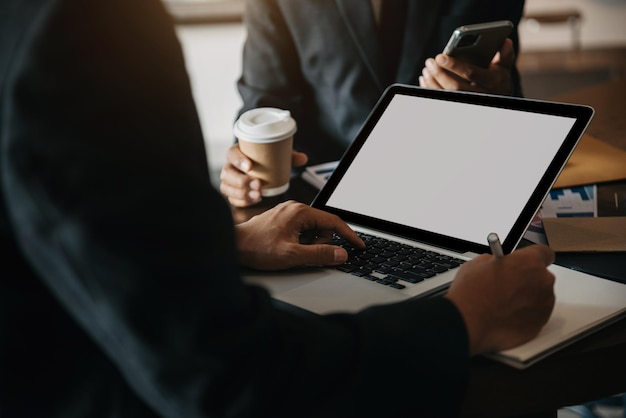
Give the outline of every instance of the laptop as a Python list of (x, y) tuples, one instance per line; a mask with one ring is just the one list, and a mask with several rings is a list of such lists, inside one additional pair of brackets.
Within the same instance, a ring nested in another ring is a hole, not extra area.
[(275, 299), (320, 314), (358, 311), (371, 306), (430, 296), (444, 292), (453, 280), (460, 265), (480, 254), (490, 252), (486, 236), (494, 232), (499, 235), (505, 254), (514, 250), (576, 146), (593, 115), (593, 109), (587, 106), (473, 93), (425, 89), (414, 86), (395, 84), (386, 89), (328, 180), (312, 203), (313, 207), (338, 215), (363, 237), (372, 253), (360, 258), (364, 253), (352, 249), (349, 262), (337, 268), (308, 267), (279, 272), (245, 272), (245, 280), (267, 286)]

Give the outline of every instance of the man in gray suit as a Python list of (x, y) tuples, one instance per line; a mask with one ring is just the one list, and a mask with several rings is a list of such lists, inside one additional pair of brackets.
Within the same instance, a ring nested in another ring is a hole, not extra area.
[[(294, 165), (314, 164), (339, 159), (384, 90), (391, 83), (419, 84), (424, 87), (477, 91), (487, 93), (521, 95), (519, 75), (515, 67), (518, 39), (516, 28), (487, 70), (466, 64), (440, 54), (453, 31), (458, 26), (497, 20), (510, 20), (517, 26), (522, 14), (525, 1), (473, 0), (423, 1), (419, 0), (393, 0), (320, 0), (305, 2), (278, 0), (251, 0), (246, 3), (245, 23), (248, 34), (243, 53), (243, 71), (237, 86), (244, 102), (240, 113), (256, 107), (271, 106), (290, 110), (299, 125), (294, 147), (304, 153), (294, 153)], [(244, 173), (253, 165), (234, 145), (229, 151), (221, 177), (221, 191), (234, 206), (247, 206), (260, 200), (260, 181)], [(388, 4), (398, 7), (389, 11)]]

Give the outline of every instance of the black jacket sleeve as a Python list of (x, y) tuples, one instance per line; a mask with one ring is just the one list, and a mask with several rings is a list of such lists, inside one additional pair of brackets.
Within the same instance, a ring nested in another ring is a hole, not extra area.
[[(466, 375), (468, 342), (462, 318), (452, 303), (442, 298), (377, 307), (355, 315), (309, 316), (276, 309), (265, 289), (244, 285), (239, 277), (230, 209), (211, 186), (203, 140), (180, 48), (168, 15), (157, 0), (8, 0), (0, 7), (0, 23), (12, 47), (1, 51), (1, 143), (0, 154), (3, 237), (25, 261), (11, 276), (15, 283), (35, 276), (31, 289), (11, 285), (7, 275), (1, 277), (2, 290), (11, 287), (14, 303), (1, 305), (1, 336), (0, 411), (32, 411), (25, 416), (302, 417), (398, 416), (427, 411), (427, 416), (454, 414), (460, 404)], [(18, 340), (35, 323), (38, 334), (25, 352)], [(24, 383), (24, 366), (37, 371), (37, 378)], [(36, 315), (42, 307), (50, 307), (51, 315)]]

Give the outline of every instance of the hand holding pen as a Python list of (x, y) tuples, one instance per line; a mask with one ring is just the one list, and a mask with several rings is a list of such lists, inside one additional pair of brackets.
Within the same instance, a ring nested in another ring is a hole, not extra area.
[(532, 245), (517, 250), (505, 256), (498, 236), (494, 233), (488, 235), (487, 239), (493, 256), (482, 254), (468, 261), (461, 266), (445, 297), (449, 299), (456, 305), (464, 319), (468, 329), (470, 354), (474, 354), (486, 351), (496, 351), (514, 347), (535, 337), (548, 320), (554, 307), (555, 300), (554, 289), (554, 274), (547, 268), (554, 260), (554, 252), (544, 245)]

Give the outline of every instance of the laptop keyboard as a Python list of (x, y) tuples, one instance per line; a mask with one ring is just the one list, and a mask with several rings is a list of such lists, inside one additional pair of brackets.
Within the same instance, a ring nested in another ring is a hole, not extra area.
[(465, 260), (419, 248), (363, 233), (356, 232), (367, 246), (363, 249), (356, 249), (339, 236), (335, 236), (332, 243), (343, 247), (347, 250), (349, 257), (346, 263), (335, 268), (339, 270), (372, 281), (398, 289), (404, 289), (407, 283), (414, 284), (433, 277), (450, 269), (460, 266)]

